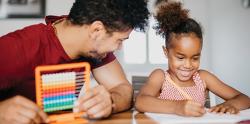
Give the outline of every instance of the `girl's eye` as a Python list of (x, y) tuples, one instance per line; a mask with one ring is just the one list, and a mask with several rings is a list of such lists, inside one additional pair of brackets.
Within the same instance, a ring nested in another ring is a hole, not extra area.
[(193, 60), (199, 60), (199, 57), (195, 57), (197, 58), (193, 58)]
[(176, 57), (181, 60), (185, 58), (183, 57)]

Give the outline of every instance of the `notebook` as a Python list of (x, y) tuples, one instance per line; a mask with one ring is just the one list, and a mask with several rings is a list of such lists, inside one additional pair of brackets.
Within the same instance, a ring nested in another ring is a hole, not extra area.
[(185, 117), (172, 114), (167, 114), (149, 113), (145, 113), (146, 115), (155, 121), (161, 124), (172, 123), (188, 123), (192, 124), (197, 123), (197, 124), (206, 123), (236, 123), (245, 120), (250, 120), (250, 109), (246, 109), (248, 110), (244, 110), (240, 111), (240, 113), (236, 115), (230, 114), (223, 114), (207, 113), (201, 117)]

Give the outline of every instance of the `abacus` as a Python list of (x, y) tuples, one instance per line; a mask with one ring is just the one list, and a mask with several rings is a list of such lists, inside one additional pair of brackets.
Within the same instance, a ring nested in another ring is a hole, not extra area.
[(72, 110), (74, 106), (74, 103), (77, 99), (81, 89), (84, 85), (84, 93), (89, 89), (90, 75), (90, 67), (89, 63), (85, 62), (81, 62), (79, 63), (64, 64), (54, 65), (48, 65), (40, 66), (36, 67), (35, 71), (36, 93), (36, 101), (38, 106), (44, 110), (49, 116), (50, 123), (56, 124), (69, 123), (75, 124), (82, 123), (87, 123), (88, 121), (80, 117), (85, 113), (83, 112), (77, 113), (73, 113)]

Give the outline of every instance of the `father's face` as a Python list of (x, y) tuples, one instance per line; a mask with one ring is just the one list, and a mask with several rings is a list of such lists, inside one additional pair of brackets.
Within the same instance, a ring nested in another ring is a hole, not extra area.
[(101, 59), (105, 58), (108, 53), (110, 52), (114, 52), (116, 50), (121, 49), (122, 45), (122, 44), (125, 40), (129, 38), (129, 36), (132, 31), (132, 29), (128, 29), (130, 30), (119, 32), (114, 32), (110, 34), (105, 31), (101, 33), (97, 36), (93, 42), (93, 48), (90, 52), (89, 50), (89, 56), (96, 59)]

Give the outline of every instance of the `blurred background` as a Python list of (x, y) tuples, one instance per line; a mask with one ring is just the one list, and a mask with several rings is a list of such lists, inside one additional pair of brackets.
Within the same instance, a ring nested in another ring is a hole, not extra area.
[[(249, 0), (180, 0), (184, 3), (184, 7), (190, 10), (190, 15), (200, 23), (203, 27), (204, 43), (202, 52), (201, 69), (205, 69), (215, 74), (216, 75), (227, 84), (250, 96), (250, 19), (250, 8)], [(161, 46), (164, 44), (164, 40), (160, 37), (156, 35), (152, 27), (155, 23), (154, 19), (150, 17), (149, 26), (146, 33), (142, 33), (134, 31), (132, 33), (129, 40), (125, 41), (122, 50), (115, 52), (116, 55), (123, 67), (130, 82), (135, 82), (141, 79), (133, 77), (147, 77), (153, 69), (158, 68), (167, 69), (167, 61), (163, 54)], [(40, 23), (44, 23), (43, 15), (64, 15), (68, 14), (74, 0), (0, 0), (0, 37), (8, 33), (32, 24)], [(149, 0), (149, 10), (153, 11), (155, 0)], [(214, 102), (219, 103), (223, 101), (216, 97)], [(20, 11), (13, 11), (17, 9)], [(16, 16), (11, 16), (9, 15), (18, 15)]]

